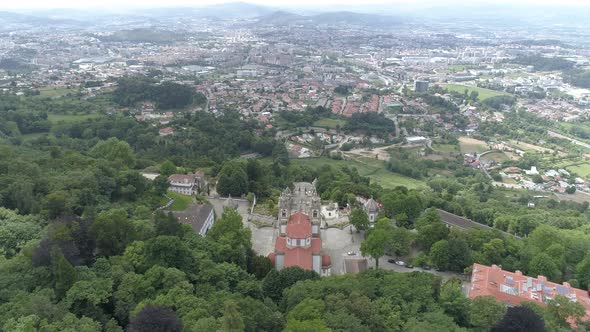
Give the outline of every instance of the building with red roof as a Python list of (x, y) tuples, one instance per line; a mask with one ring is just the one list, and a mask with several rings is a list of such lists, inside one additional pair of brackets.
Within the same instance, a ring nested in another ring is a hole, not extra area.
[(301, 212), (297, 212), (289, 217), (284, 235), (279, 236), (276, 240), (274, 252), (268, 256), (278, 270), (289, 267), (298, 266), (307, 270), (312, 270), (323, 276), (329, 276), (331, 273), (331, 259), (329, 255), (322, 253), (322, 242), (321, 238), (313, 236), (312, 227), (312, 223), (309, 217)]
[(512, 272), (506, 271), (495, 265), (490, 266), (474, 264), (471, 279), (471, 286), (468, 293), (468, 298), (474, 298), (480, 296), (493, 296), (497, 301), (502, 302), (510, 306), (516, 306), (524, 302), (532, 302), (544, 307), (551, 300), (560, 295), (567, 298), (571, 301), (580, 303), (585, 308), (586, 312), (583, 321), (590, 320), (590, 298), (587, 291), (571, 287), (569, 283), (558, 284), (548, 281), (545, 276), (532, 277), (524, 276), (521, 271)]

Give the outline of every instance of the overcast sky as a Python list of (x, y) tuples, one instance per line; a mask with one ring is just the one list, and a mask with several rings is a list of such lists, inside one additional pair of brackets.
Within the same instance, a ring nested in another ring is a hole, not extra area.
[[(512, 5), (514, 4), (533, 5), (554, 5), (558, 6), (569, 5), (582, 5), (590, 7), (590, 0), (437, 0), (321, 0), (297, 0), (293, 1), (275, 0), (253, 0), (245, 2), (281, 7), (309, 6), (319, 6), (323, 7), (340, 5), (351, 6), (359, 6), (371, 4), (422, 5), (430, 5), (432, 4), (441, 5), (449, 3), (464, 4), (496, 4), (500, 3)], [(55, 8), (99, 8), (107, 9), (141, 7), (203, 6), (204, 5), (216, 4), (234, 1), (214, 0), (97, 0), (93, 1), (81, 0), (0, 0), (0, 8), (7, 9), (32, 9)]]

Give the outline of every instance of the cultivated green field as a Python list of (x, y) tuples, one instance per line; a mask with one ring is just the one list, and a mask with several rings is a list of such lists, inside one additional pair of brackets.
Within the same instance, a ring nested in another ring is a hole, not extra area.
[(460, 152), (460, 150), (458, 146), (457, 145), (449, 144), (440, 144), (436, 143), (432, 145), (433, 150), (441, 152), (451, 153), (456, 152)]
[(510, 96), (510, 94), (493, 90), (476, 87), (457, 84), (447, 84), (443, 86), (448, 90), (462, 93), (467, 89), (470, 94), (472, 90), (478, 92), (478, 96), (479, 100), (484, 100), (492, 97), (501, 96)]
[(48, 116), (48, 120), (53, 123), (64, 122), (70, 123), (75, 122), (79, 122), (83, 121), (87, 119), (93, 119), (98, 118), (102, 115), (100, 114), (83, 114), (79, 115), (59, 114), (49, 113)]
[(37, 89), (40, 91), (40, 96), (43, 97), (60, 97), (65, 95), (69, 93), (73, 93), (77, 91), (78, 90), (64, 88), (50, 87), (45, 87)]
[(496, 162), (501, 162), (506, 161), (511, 159), (508, 156), (502, 152), (494, 152), (490, 153), (485, 155), (486, 156), (481, 157), (481, 159), (488, 160), (492, 160)]
[(321, 158), (315, 158), (299, 159), (293, 160), (293, 162), (312, 167), (317, 168), (327, 164), (337, 167), (347, 166), (356, 168), (361, 176), (366, 176), (370, 178), (372, 182), (376, 183), (385, 188), (394, 188), (398, 186), (404, 186), (411, 189), (419, 187), (425, 187), (426, 185), (424, 181), (414, 179), (386, 170), (384, 161), (375, 160), (368, 158), (360, 158), (353, 160), (335, 160), (323, 157)]
[(588, 179), (590, 178), (590, 162), (586, 162), (588, 163), (583, 163), (576, 165), (571, 166), (567, 166), (566, 169), (570, 172), (576, 173), (579, 176), (583, 178)]
[(326, 128), (331, 129), (335, 129), (338, 125), (341, 129), (345, 124), (345, 120), (339, 119), (325, 118), (317, 121), (313, 123), (313, 126), (318, 127)]
[(460, 151), (465, 154), (466, 153), (473, 153), (475, 152), (480, 153), (485, 151), (489, 149), (486, 142), (468, 137), (460, 137), (459, 140)]

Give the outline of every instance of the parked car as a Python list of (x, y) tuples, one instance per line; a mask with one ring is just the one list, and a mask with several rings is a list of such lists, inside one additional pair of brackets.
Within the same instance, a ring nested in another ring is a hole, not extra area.
[(421, 267), (423, 268), (421, 269), (426, 270), (431, 270), (431, 267), (427, 265), (425, 265)]
[(356, 254), (356, 252), (352, 251), (350, 251), (346, 253), (350, 256), (355, 256)]
[(407, 264), (403, 261), (395, 261), (395, 264), (400, 266), (404, 266)]
[(415, 267), (411, 264), (405, 264), (405, 267), (411, 269), (413, 269)]
[(396, 263), (395, 259), (387, 259), (387, 262), (394, 264), (396, 264)]

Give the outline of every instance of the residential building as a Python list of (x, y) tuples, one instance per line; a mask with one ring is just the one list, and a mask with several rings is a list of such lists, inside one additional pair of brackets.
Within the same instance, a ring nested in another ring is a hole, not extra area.
[(168, 177), (168, 181), (170, 185), (169, 190), (180, 194), (187, 195), (194, 195), (198, 194), (201, 184), (202, 178), (196, 174), (173, 174)]
[(290, 216), (285, 226), (285, 232), (276, 239), (274, 252), (268, 256), (278, 270), (289, 267), (298, 266), (307, 270), (312, 270), (323, 276), (329, 276), (331, 273), (331, 260), (330, 256), (326, 254), (322, 254), (322, 242), (321, 238), (313, 236), (311, 220), (305, 213), (297, 212)]
[(195, 232), (203, 237), (207, 232), (213, 225), (215, 221), (214, 211), (212, 206), (208, 204), (199, 204), (193, 203), (186, 209), (182, 211), (176, 211), (172, 212), (174, 217), (181, 223), (191, 225)]
[(590, 320), (590, 298), (587, 291), (571, 287), (569, 283), (558, 284), (547, 280), (545, 276), (530, 277), (523, 275), (521, 271), (512, 272), (506, 271), (495, 265), (490, 266), (474, 264), (471, 279), (471, 286), (468, 292), (468, 297), (472, 299), (479, 296), (493, 296), (497, 300), (511, 306), (516, 306), (524, 302), (532, 302), (542, 306), (547, 305), (548, 301), (554, 299), (558, 295), (564, 296), (573, 302), (578, 302), (584, 307), (586, 312), (582, 320)]
[(169, 127), (164, 128), (159, 130), (159, 135), (162, 136), (168, 136), (174, 134), (174, 132), (173, 128)]

